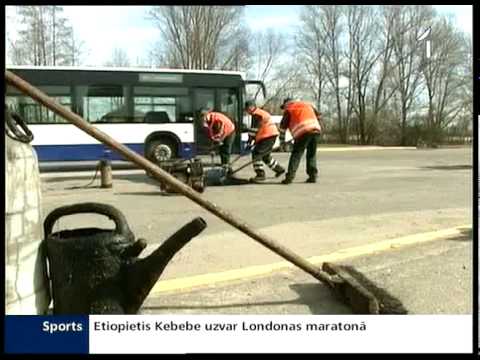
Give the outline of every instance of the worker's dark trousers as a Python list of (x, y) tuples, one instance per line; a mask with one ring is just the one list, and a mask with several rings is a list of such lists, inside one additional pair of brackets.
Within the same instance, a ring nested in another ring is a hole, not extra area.
[(221, 164), (224, 166), (228, 166), (228, 165), (230, 161), (230, 156), (232, 151), (232, 147), (234, 142), (235, 136), (235, 132), (233, 132), (233, 133), (225, 138), (224, 139), (222, 144), (219, 148), (219, 154), (221, 158)]
[(300, 138), (295, 140), (289, 161), (288, 170), (286, 176), (287, 179), (293, 180), (297, 171), (302, 157), (306, 148), (306, 171), (310, 178), (316, 178), (318, 173), (316, 159), (317, 145), (319, 133), (307, 133)]
[(278, 166), (278, 162), (270, 155), (276, 142), (277, 136), (274, 136), (269, 138), (264, 139), (255, 144), (255, 146), (252, 152), (252, 157), (254, 170), (258, 173), (259, 172), (263, 172), (263, 163), (264, 163), (273, 170), (274, 168)]

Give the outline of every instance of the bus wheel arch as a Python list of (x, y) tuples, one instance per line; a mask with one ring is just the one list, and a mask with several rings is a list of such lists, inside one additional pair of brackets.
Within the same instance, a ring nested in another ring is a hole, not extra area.
[(173, 159), (178, 157), (178, 154), (180, 146), (180, 141), (174, 134), (166, 132), (156, 132), (158, 133), (153, 133), (148, 136), (145, 141), (145, 157), (151, 161), (157, 164), (162, 161)]

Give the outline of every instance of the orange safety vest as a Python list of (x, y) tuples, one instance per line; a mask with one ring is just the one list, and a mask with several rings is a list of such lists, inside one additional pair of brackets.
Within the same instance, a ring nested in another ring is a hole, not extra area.
[(289, 124), (288, 126), (293, 138), (297, 139), (307, 133), (316, 132), (320, 133), (322, 129), (321, 128), (319, 122), (315, 113), (311, 105), (307, 103), (303, 102), (291, 102), (285, 106), (284, 111), (288, 112), (289, 116)]
[(279, 135), (279, 132), (275, 123), (272, 122), (270, 114), (262, 109), (256, 108), (251, 114), (261, 118), (259, 123), (259, 127), (255, 137), (255, 143), (257, 143), (264, 139)]
[[(208, 115), (208, 135), (210, 139), (222, 141), (228, 136), (232, 134), (235, 130), (235, 126), (233, 122), (229, 118), (223, 114), (218, 112), (210, 112)], [(214, 125), (219, 124), (217, 123), (221, 123), (221, 128), (224, 130), (219, 133), (214, 133), (213, 129)]]

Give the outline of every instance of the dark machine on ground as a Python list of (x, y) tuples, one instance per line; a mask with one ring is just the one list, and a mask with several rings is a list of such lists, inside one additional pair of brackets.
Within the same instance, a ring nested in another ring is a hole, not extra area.
[[(191, 160), (173, 160), (160, 162), (158, 165), (164, 170), (180, 181), (187, 185), (198, 192), (202, 194), (206, 186), (204, 165), (199, 157)], [(163, 192), (170, 193), (176, 193), (175, 189), (170, 186), (167, 182), (162, 181), (160, 184), (160, 188)]]

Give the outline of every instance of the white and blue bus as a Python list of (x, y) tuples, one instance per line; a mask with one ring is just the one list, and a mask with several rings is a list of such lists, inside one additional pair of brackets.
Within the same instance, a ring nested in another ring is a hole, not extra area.
[[(226, 114), (236, 123), (237, 131), (234, 152), (243, 151), (248, 136), (241, 133), (242, 124), (247, 120), (243, 108), (248, 84), (260, 86), (265, 96), (265, 85), (260, 81), (248, 81), (242, 72), (219, 71), (145, 69), (133, 68), (93, 68), (12, 66), (8, 69), (44, 92), (85, 119), (120, 143), (156, 162), (176, 158), (188, 159), (209, 152), (211, 148), (199, 117), (199, 110), (204, 106)], [(123, 160), (119, 154), (109, 152), (108, 148), (84, 132), (23, 94), (13, 87), (6, 86), (6, 103), (25, 120), (34, 135), (33, 145), (41, 162), (63, 162), (100, 160), (110, 153), (111, 160)]]

